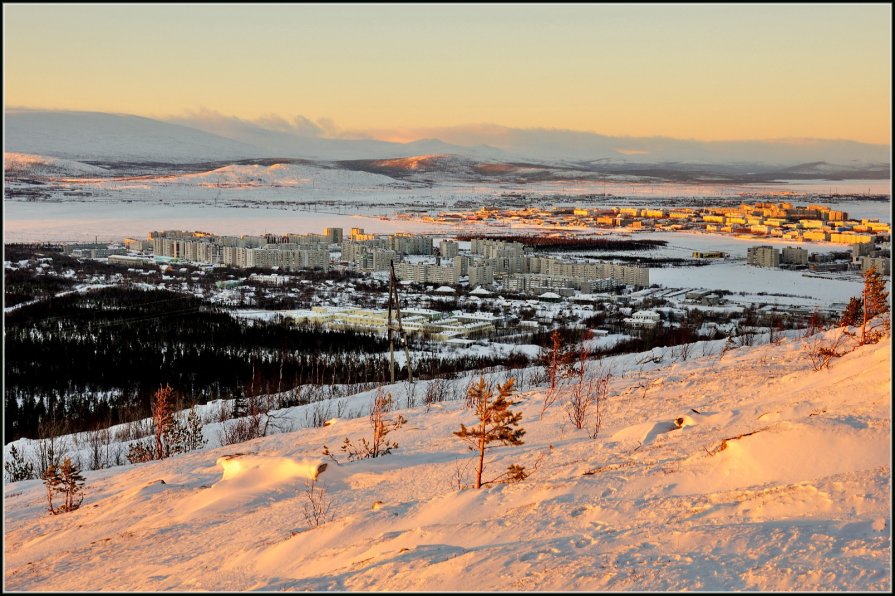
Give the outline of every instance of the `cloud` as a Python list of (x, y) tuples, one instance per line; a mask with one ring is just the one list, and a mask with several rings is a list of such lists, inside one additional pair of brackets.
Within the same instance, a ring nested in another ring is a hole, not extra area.
[(255, 132), (261, 129), (306, 138), (337, 138), (341, 133), (331, 118), (322, 118), (316, 121), (301, 114), (296, 115), (289, 119), (276, 114), (268, 114), (255, 119), (245, 119), (234, 116), (225, 115), (218, 111), (202, 107), (197, 109), (186, 110), (184, 114), (166, 117), (166, 121), (193, 127), (208, 132), (225, 136)]
[(268, 149), (274, 153), (293, 154), (296, 147), (316, 155), (343, 155), (350, 141), (358, 141), (352, 154), (369, 152), (371, 156), (384, 152), (389, 154), (401, 151), (400, 145), (369, 145), (370, 142), (382, 141), (395, 144), (404, 144), (422, 141), (439, 141), (447, 146), (442, 151), (467, 149), (479, 155), (496, 155), (500, 158), (580, 160), (621, 159), (634, 162), (763, 163), (793, 164), (820, 161), (843, 163), (853, 160), (888, 164), (889, 149), (887, 145), (872, 145), (850, 141), (795, 138), (758, 141), (704, 141), (663, 137), (631, 137), (602, 135), (594, 132), (543, 128), (512, 128), (492, 123), (472, 123), (452, 126), (343, 129), (333, 119), (326, 117), (314, 119), (300, 114), (288, 117), (271, 113), (252, 120), (227, 115), (203, 107), (166, 120)]
[(368, 138), (392, 142), (407, 143), (424, 139), (437, 139), (446, 143), (469, 147), (479, 145), (488, 145), (500, 148), (510, 148), (513, 144), (514, 129), (499, 125), (484, 123), (474, 123), (461, 125), (437, 127), (423, 127), (376, 129), (370, 129), (363, 131), (354, 131), (354, 134), (363, 134)]

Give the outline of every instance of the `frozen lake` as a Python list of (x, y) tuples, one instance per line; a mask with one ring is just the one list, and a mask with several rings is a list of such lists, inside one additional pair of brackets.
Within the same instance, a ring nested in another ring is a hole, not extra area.
[(384, 220), (372, 215), (328, 213), (249, 206), (242, 208), (199, 205), (171, 205), (155, 203), (63, 202), (34, 202), (4, 201), (4, 237), (6, 242), (55, 241), (87, 241), (95, 237), (105, 241), (120, 241), (124, 236), (145, 237), (150, 231), (167, 229), (200, 230), (222, 235), (252, 235), (266, 233), (321, 233), (325, 227), (361, 227), (370, 232), (380, 233), (436, 231), (435, 227), (418, 222)]

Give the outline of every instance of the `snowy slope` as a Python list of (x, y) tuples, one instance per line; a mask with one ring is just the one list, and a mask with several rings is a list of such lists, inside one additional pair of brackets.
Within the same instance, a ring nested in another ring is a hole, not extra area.
[[(614, 376), (598, 439), (570, 426), (559, 404), (552, 406), (539, 421), (544, 389), (526, 390), (521, 396), (525, 445), (493, 449), (486, 457), (485, 478), (496, 476), (512, 462), (537, 469), (520, 484), (458, 490), (454, 479), (458, 466), (469, 481), (473, 456), (451, 432), (474, 419), (459, 401), (403, 411), (408, 423), (391, 435), (401, 445), (391, 456), (329, 466), (318, 481), (334, 500), (335, 520), (311, 529), (302, 517), (304, 479), (318, 466), (323, 443), (335, 449), (347, 435), (355, 441), (371, 432), (359, 405), (369, 403), (370, 393), (350, 399), (346, 411), (355, 415), (325, 428), (306, 428), (229, 447), (211, 448), (162, 461), (86, 473), (89, 494), (79, 511), (53, 517), (46, 513), (43, 487), (37, 480), (4, 485), (5, 584), (11, 590), (484, 590), (489, 591), (604, 590), (619, 591), (710, 590), (733, 591), (891, 590), (891, 343), (862, 347), (833, 362), (829, 370), (814, 371), (805, 357), (806, 341), (791, 336), (780, 343), (720, 351), (719, 343), (699, 342), (684, 362), (668, 349), (604, 359)], [(306, 407), (290, 411), (299, 426)], [(403, 400), (403, 383), (392, 389)]]
[(39, 155), (7, 152), (4, 155), (4, 173), (7, 178), (17, 178), (26, 177), (42, 179), (49, 179), (74, 176), (102, 176), (111, 174), (107, 169), (75, 161)]
[(340, 189), (353, 187), (358, 185), (375, 186), (394, 184), (396, 180), (385, 175), (320, 167), (312, 165), (277, 163), (272, 165), (230, 165), (210, 171), (163, 178), (166, 184), (171, 183), (219, 187), (290, 187), (318, 185), (322, 188)]
[(21, 110), (7, 110), (5, 114), (4, 137), (4, 151), (45, 155), (80, 161), (151, 161), (167, 163), (191, 163), (229, 159), (242, 159), (261, 156), (259, 150), (251, 145), (183, 126), (136, 116), (89, 112), (64, 112)]

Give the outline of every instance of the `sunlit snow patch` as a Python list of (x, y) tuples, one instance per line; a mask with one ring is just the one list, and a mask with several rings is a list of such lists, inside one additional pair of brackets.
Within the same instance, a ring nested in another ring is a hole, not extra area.
[(304, 489), (308, 480), (316, 480), (322, 472), (326, 470), (327, 464), (318, 459), (307, 459), (295, 460), (291, 458), (253, 455), (229, 455), (218, 458), (217, 463), (223, 470), (221, 479), (213, 485), (186, 499), (181, 510), (184, 517), (189, 517), (198, 512), (207, 513), (250, 508), (281, 498), (292, 498)]

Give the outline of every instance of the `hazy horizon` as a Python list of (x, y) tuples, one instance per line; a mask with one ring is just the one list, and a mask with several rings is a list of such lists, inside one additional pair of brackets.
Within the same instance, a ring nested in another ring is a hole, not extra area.
[(423, 139), (498, 138), (508, 130), (572, 131), (619, 138), (642, 137), (715, 142), (796, 139), (832, 139), (884, 145), (890, 142), (891, 74), (891, 8), (887, 5), (664, 5), (297, 5), (256, 7), (244, 5), (4, 5), (5, 105), (39, 109), (122, 113), (169, 121), (208, 120), (211, 115), (318, 138), (407, 142)]

